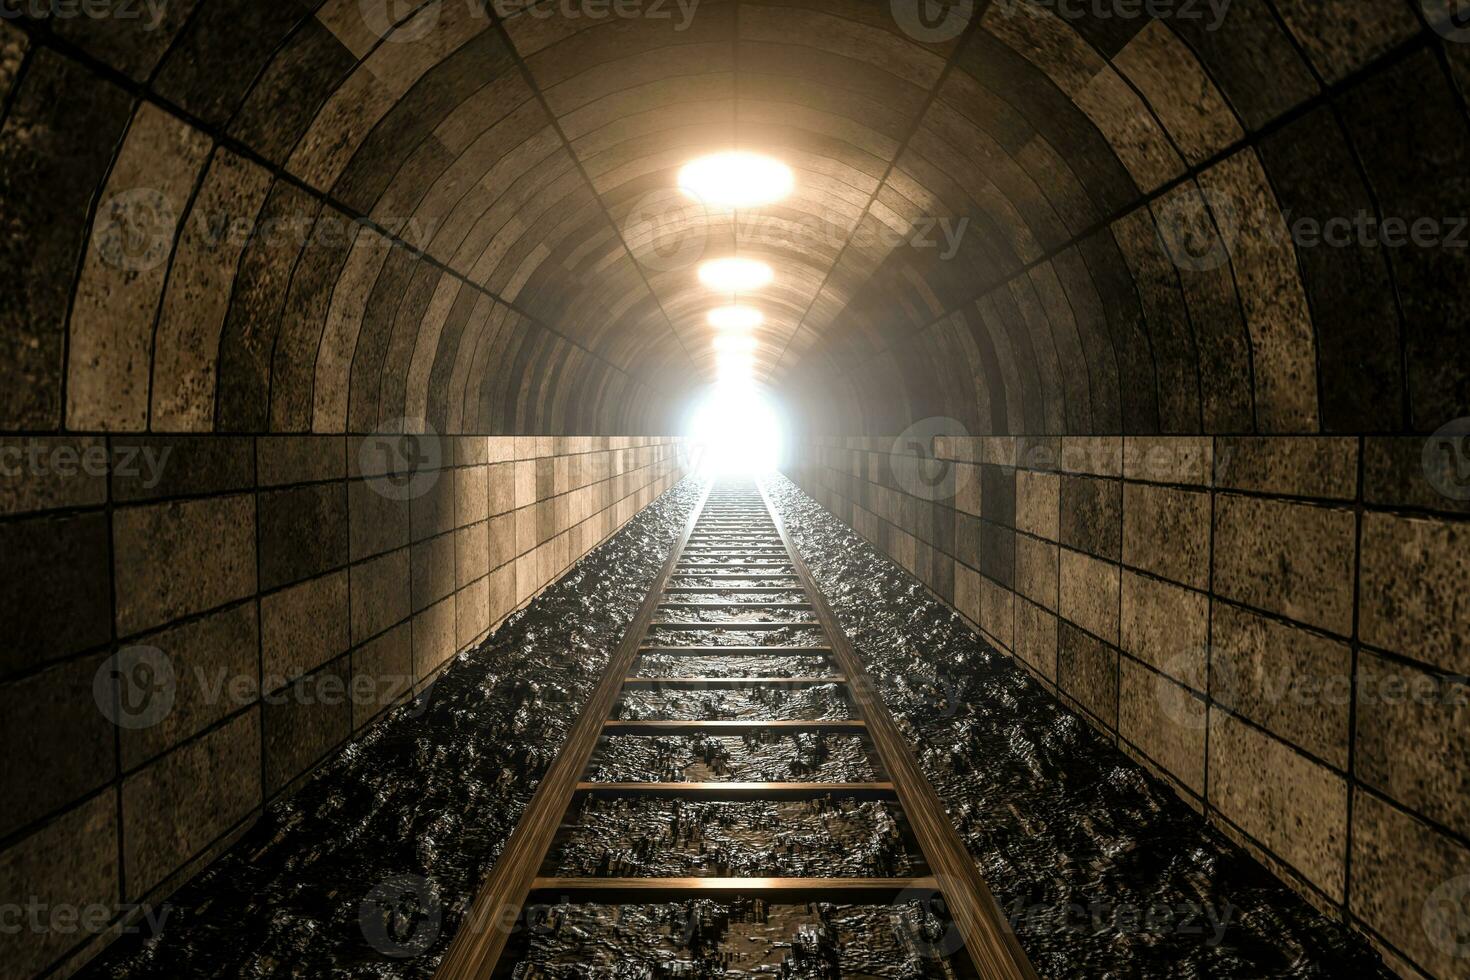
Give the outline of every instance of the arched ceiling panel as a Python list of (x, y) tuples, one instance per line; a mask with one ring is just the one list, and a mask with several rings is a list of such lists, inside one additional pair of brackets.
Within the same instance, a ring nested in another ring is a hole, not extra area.
[[(924, 411), (1005, 432), (1280, 432), (1428, 430), (1470, 410), (1460, 350), (1469, 318), (1450, 221), (1467, 199), (1469, 52), (1415, 0), (1343, 0), (1326, 19), (1306, 0), (1240, 0), (1161, 18), (1026, 1), (948, 5), (973, 17), (923, 26), (896, 4), (835, 0), (705, 0), (695, 5), (482, 4), (476, 0), (168, 0), (153, 21), (130, 19), (110, 0), (111, 18), (28, 17), (0, 22), (0, 190), (6, 207), (3, 424), (15, 430), (338, 432), (428, 424), (454, 431), (651, 431), (676, 425), (684, 402), (715, 370), (706, 312), (720, 301), (696, 281), (699, 261), (734, 253), (770, 262), (778, 280), (760, 295), (755, 369), (819, 428), (885, 431)], [(796, 171), (796, 189), (784, 202), (748, 213), (708, 210), (674, 190), (678, 168), (696, 155), (736, 147), (777, 155)], [(1422, 247), (1327, 246), (1303, 238), (1297, 223), (1361, 217), (1370, 228), (1435, 220), (1442, 240)]]

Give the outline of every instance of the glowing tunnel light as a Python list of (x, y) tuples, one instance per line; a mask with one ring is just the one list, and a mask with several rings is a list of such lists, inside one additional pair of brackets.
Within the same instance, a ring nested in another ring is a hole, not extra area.
[(753, 355), (757, 347), (757, 342), (754, 337), (737, 335), (724, 335), (714, 338), (713, 345), (715, 351), (723, 355)]
[(692, 415), (688, 433), (698, 471), (704, 476), (755, 475), (775, 469), (780, 463), (783, 446), (783, 425), (776, 407), (750, 381), (725, 381), (716, 385)]
[(764, 321), (763, 314), (755, 308), (746, 306), (728, 306), (714, 309), (708, 315), (709, 324), (719, 330), (735, 332), (747, 332), (758, 328)]
[(772, 157), (748, 152), (724, 152), (703, 157), (689, 163), (681, 169), (678, 178), (679, 187), (688, 195), (711, 207), (723, 209), (740, 209), (757, 207), (781, 200), (791, 192), (794, 186), (794, 175), (789, 167)]
[(736, 258), (727, 258), (707, 262), (699, 268), (699, 280), (709, 288), (718, 292), (731, 294), (753, 291), (770, 284), (774, 278), (771, 266), (756, 260)]
[(717, 356), (717, 367), (718, 375), (721, 380), (748, 381), (753, 376), (754, 368), (754, 357), (749, 354), (740, 354), (722, 353)]

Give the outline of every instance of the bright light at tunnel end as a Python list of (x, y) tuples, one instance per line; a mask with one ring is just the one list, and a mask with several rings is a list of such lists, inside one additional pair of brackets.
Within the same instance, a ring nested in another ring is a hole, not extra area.
[(781, 465), (784, 442), (784, 424), (778, 407), (749, 379), (730, 379), (714, 385), (692, 412), (687, 433), (690, 467), (697, 475), (707, 478), (738, 476), (753, 477), (775, 471)]

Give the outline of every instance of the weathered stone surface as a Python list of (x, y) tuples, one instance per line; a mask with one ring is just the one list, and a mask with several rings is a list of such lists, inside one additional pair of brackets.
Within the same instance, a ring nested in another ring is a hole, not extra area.
[(113, 754), (113, 727), (98, 705), (92, 688), (95, 675), (107, 665), (102, 654), (63, 663), (22, 679), (0, 684), (0, 740), (9, 758), (0, 778), (0, 791), (8, 802), (0, 816), (0, 833), (8, 835), (112, 781), (117, 772)]
[(1216, 701), (1260, 725), (1278, 737), (1344, 771), (1349, 757), (1349, 718), (1354, 695), (1352, 655), (1349, 645), (1257, 614), (1226, 603), (1216, 602), (1213, 607), (1211, 644), (1211, 695)]
[(1353, 817), (1353, 882), (1351, 902), (1352, 911), (1424, 966), (1432, 976), (1453, 977), (1461, 965), (1455, 914), (1461, 883), (1470, 873), (1470, 848), (1372, 795), (1359, 793), (1355, 801)]
[(1128, 483), (1124, 486), (1123, 539), (1123, 557), (1124, 563), (1196, 589), (1205, 589), (1209, 580), (1210, 497), (1205, 493)]
[[(260, 710), (252, 707), (226, 724), (152, 762), (147, 768), (126, 778), (122, 786), (123, 853), (130, 898), (140, 897), (259, 806), (262, 801), (260, 771)], [(191, 814), (191, 819), (179, 821), (179, 812)]]
[(261, 493), (258, 497), (260, 583), (261, 589), (269, 589), (318, 575), (346, 564), (349, 550), (348, 487), (344, 482), (330, 482), (288, 490)]
[(262, 681), (264, 693), (269, 693), (322, 665), (347, 649), (349, 641), (348, 573), (344, 570), (300, 583), (260, 599)]
[(344, 658), (299, 679), (268, 697), (262, 707), (264, 732), (265, 790), (268, 796), (276, 794), (322, 759), (348, 736), (352, 729), (352, 690), (349, 686), (350, 676)]
[(1276, 501), (1222, 495), (1216, 502), (1214, 563), (1215, 589), (1225, 597), (1345, 636), (1352, 631), (1355, 520), (1352, 511)]
[(242, 598), (256, 590), (255, 518), (253, 497), (241, 495), (186, 502), (165, 503), (120, 509), (113, 517), (113, 545), (117, 631), (124, 636)]
[(1210, 710), (1209, 775), (1209, 798), (1223, 815), (1283, 859), (1326, 894), (1340, 899), (1345, 885), (1344, 868), (1347, 839), (1347, 786), (1344, 778), (1302, 756), (1279, 741), (1217, 709)]
[(1060, 626), (1060, 640), (1057, 675), (1058, 686), (1081, 703), (1085, 708), (1110, 728), (1116, 728), (1118, 709), (1118, 655), (1116, 651), (1095, 638), (1080, 631), (1063, 622)]
[(1363, 523), (1360, 632), (1366, 641), (1383, 649), (1406, 655), (1448, 672), (1470, 675), (1470, 595), (1464, 586), (1470, 561), (1464, 545), (1470, 532), (1463, 523), (1369, 513)]
[(10, 637), (0, 661), (6, 675), (106, 642), (110, 635), (107, 521), (100, 512), (57, 518), (41, 517), (0, 523), (0, 563), (7, 586), (0, 593), (0, 617)]
[[(110, 913), (117, 900), (120, 876), (118, 854), (117, 796), (115, 791), (102, 793), (0, 853), (0, 877), (16, 896), (32, 896), (49, 907), (67, 905), (79, 907), (101, 906)], [(0, 933), (0, 953), (9, 968), (25, 975), (41, 973), (73, 943), (73, 935), (48, 929), (38, 935), (29, 930), (16, 929)]]
[(1364, 782), (1416, 811), (1463, 835), (1470, 827), (1470, 713), (1470, 684), (1462, 677), (1445, 678), (1365, 652), (1359, 655), (1358, 680), (1356, 772)]

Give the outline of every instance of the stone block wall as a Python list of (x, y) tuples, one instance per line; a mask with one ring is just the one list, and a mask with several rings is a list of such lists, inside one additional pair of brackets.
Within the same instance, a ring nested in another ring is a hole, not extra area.
[(0, 931), (0, 958), (6, 976), (29, 976), (82, 963), (113, 935), (135, 905), (159, 903), (237, 838), (272, 800), (282, 797), (385, 711), (423, 688), (459, 652), (471, 647), (682, 476), (672, 439), (630, 437), (168, 436), (0, 437), (0, 623), (5, 624), (1, 664), (0, 876), (6, 899), (45, 927)]
[(1179, 795), (1319, 907), (1364, 930), (1403, 976), (1462, 977), (1465, 951), (1453, 910), (1470, 890), (1470, 604), (1470, 487), (1433, 442), (1411, 437), (1230, 437), (940, 438), (928, 449), (891, 439), (824, 439), (806, 445), (790, 474), (807, 492), (910, 572), (1123, 751), (1165, 779)]

